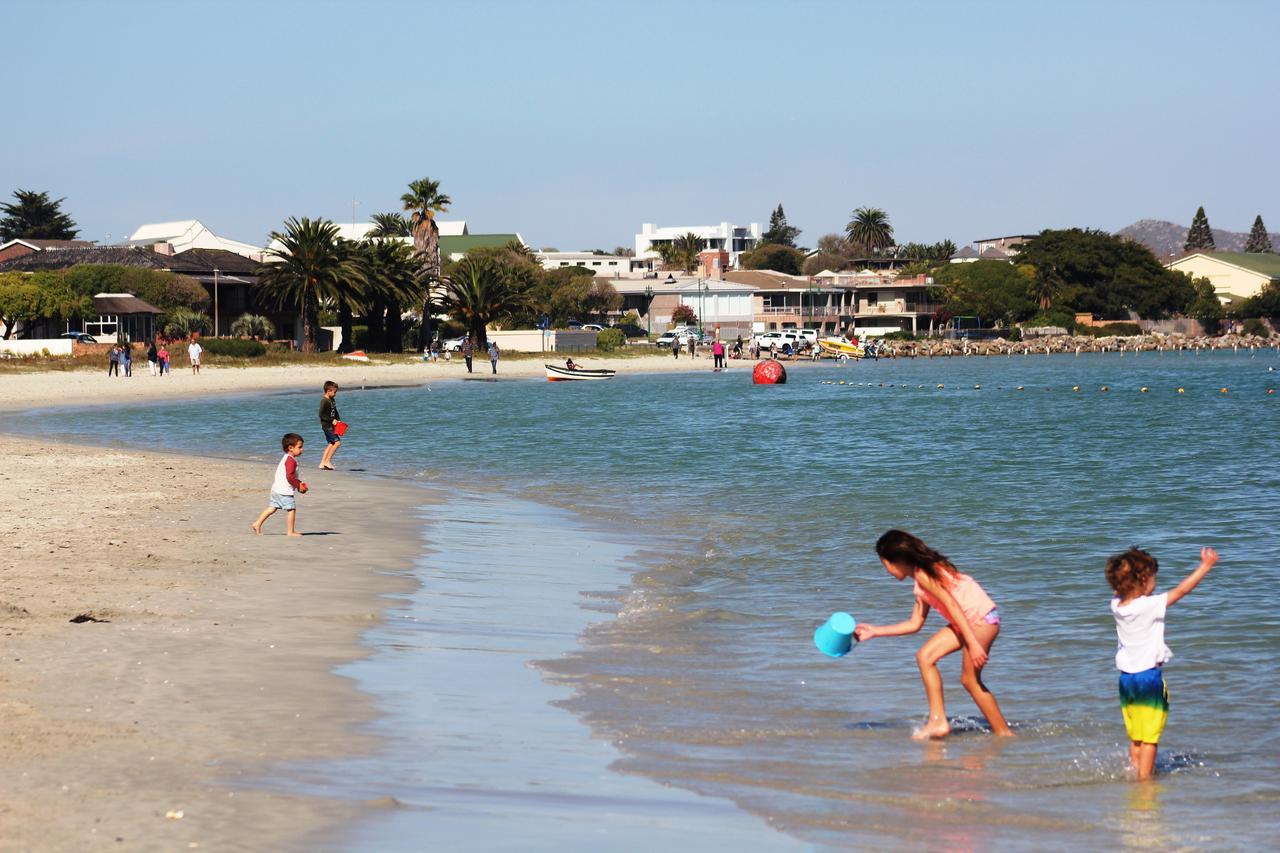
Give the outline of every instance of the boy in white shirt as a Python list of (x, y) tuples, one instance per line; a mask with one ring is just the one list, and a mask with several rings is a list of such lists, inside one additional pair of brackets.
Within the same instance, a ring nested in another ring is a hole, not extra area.
[(282, 448), (284, 452), (276, 468), (268, 507), (262, 511), (256, 521), (250, 525), (255, 535), (261, 535), (261, 528), (266, 519), (279, 510), (285, 510), (287, 519), (287, 535), (291, 537), (300, 536), (295, 527), (296, 517), (296, 505), (295, 492), (304, 494), (309, 490), (306, 484), (297, 477), (297, 459), (303, 451), (303, 437), (294, 433), (287, 433), (282, 438)]
[(1188, 577), (1167, 593), (1154, 595), (1158, 562), (1151, 554), (1134, 547), (1107, 560), (1105, 577), (1116, 594), (1109, 605), (1117, 626), (1118, 648), (1115, 659), (1119, 671), (1119, 694), (1130, 746), (1130, 759), (1138, 780), (1146, 780), (1152, 775), (1159, 741), (1168, 716), (1168, 695), (1161, 667), (1173, 654), (1163, 641), (1166, 609), (1194, 589), (1218, 561), (1218, 554), (1210, 547), (1201, 548), (1201, 563)]

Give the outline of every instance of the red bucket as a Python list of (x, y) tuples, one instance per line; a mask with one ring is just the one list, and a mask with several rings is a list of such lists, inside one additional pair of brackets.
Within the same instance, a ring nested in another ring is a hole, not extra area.
[(335, 421), (334, 423), (333, 430), (336, 435), (340, 437), (344, 436), (347, 431), (349, 426), (346, 422), (340, 421)]

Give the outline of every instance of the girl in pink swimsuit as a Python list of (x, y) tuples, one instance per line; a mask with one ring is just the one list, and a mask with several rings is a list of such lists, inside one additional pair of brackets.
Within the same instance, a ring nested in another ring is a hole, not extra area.
[(961, 682), (987, 720), (994, 734), (1008, 736), (1013, 734), (999, 708), (995, 698), (982, 681), (981, 673), (1000, 628), (1000, 620), (995, 604), (975, 580), (959, 571), (951, 561), (916, 537), (901, 530), (890, 530), (878, 539), (876, 551), (887, 571), (898, 580), (913, 578), (915, 605), (907, 621), (885, 626), (860, 623), (854, 629), (858, 640), (912, 634), (920, 631), (931, 608), (938, 610), (949, 623), (925, 642), (916, 655), (929, 706), (929, 720), (912, 735), (917, 739), (946, 737), (951, 729), (945, 712), (942, 682), (937, 662), (954, 651), (963, 650)]

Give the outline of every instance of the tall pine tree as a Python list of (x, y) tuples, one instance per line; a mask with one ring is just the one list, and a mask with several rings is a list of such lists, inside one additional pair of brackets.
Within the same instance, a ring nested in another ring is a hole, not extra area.
[(762, 236), (761, 242), (767, 244), (774, 244), (795, 247), (795, 238), (800, 234), (800, 229), (788, 225), (783, 207), (780, 203), (770, 216), (769, 228)]
[(1272, 253), (1272, 244), (1260, 214), (1256, 217), (1244, 249), (1248, 253)]
[(1202, 205), (1196, 213), (1187, 235), (1187, 240), (1184, 246), (1184, 250), (1189, 252), (1202, 251), (1213, 251), (1216, 247), (1212, 232)]
[(17, 238), (66, 240), (74, 239), (78, 233), (75, 222), (59, 208), (64, 199), (51, 200), (48, 193), (18, 189), (13, 194), (16, 199), (14, 203), (0, 203), (0, 211), (5, 215), (0, 221), (0, 243)]

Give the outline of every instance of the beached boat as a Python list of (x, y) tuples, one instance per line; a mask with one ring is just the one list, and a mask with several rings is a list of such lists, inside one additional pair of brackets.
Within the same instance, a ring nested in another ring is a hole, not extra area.
[(830, 337), (819, 339), (818, 344), (823, 354), (835, 357), (864, 358), (865, 350), (858, 344), (850, 341), (843, 337)]
[(566, 367), (547, 364), (544, 364), (548, 381), (573, 381), (607, 379), (612, 379), (616, 373), (614, 369), (589, 369), (578, 367), (571, 369)]

